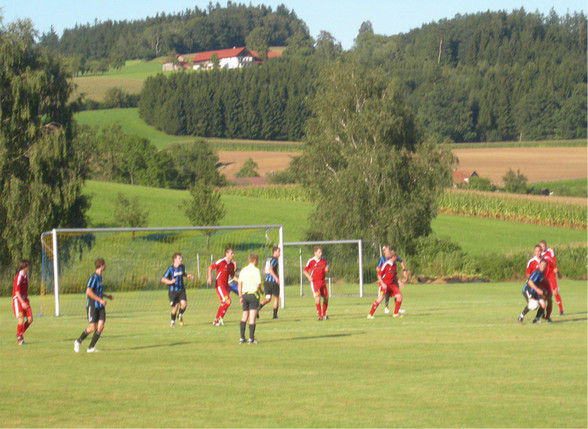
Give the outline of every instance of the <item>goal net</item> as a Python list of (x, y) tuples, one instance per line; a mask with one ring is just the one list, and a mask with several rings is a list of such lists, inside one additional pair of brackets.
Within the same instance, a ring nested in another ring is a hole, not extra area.
[[(322, 256), (327, 262), (329, 266), (329, 271), (326, 275), (327, 288), (330, 296), (356, 296), (363, 297), (365, 290), (365, 286), (376, 281), (376, 274), (375, 269), (380, 256), (380, 246), (377, 242), (358, 240), (338, 240), (334, 241), (284, 242), (284, 273), (286, 284), (296, 286), (289, 291), (300, 296), (311, 295), (310, 284), (302, 272), (308, 260), (313, 257), (314, 248), (318, 246), (322, 248)], [(368, 293), (372, 293), (371, 288)]]
[(168, 287), (160, 281), (172, 261), (172, 255), (177, 252), (181, 253), (187, 273), (194, 275), (194, 280), (185, 279), (189, 306), (212, 309), (218, 307), (218, 299), (214, 290), (214, 283), (211, 288), (206, 284), (207, 268), (213, 262), (223, 257), (225, 248), (233, 248), (237, 271), (248, 263), (248, 254), (257, 253), (260, 263), (270, 255), (273, 246), (280, 246), (282, 239), (282, 225), (260, 225), (254, 226), (147, 228), (56, 229), (44, 233), (41, 238), (42, 250), (41, 282), (40, 288), (41, 300), (40, 315), (79, 315), (85, 312), (85, 290), (88, 279), (94, 271), (94, 261), (98, 258), (103, 258), (107, 264), (103, 277), (105, 294), (114, 294), (115, 299), (107, 304), (109, 314), (169, 309)]

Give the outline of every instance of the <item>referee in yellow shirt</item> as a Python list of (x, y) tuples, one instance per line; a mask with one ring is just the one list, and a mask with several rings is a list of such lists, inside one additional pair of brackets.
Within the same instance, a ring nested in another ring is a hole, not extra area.
[(238, 291), (240, 303), (243, 311), (240, 326), (240, 339), (239, 344), (245, 343), (245, 331), (247, 319), (249, 318), (249, 337), (248, 344), (256, 344), (259, 342), (255, 338), (256, 317), (259, 307), (259, 298), (261, 290), (261, 275), (257, 266), (259, 257), (255, 254), (250, 254), (248, 258), (249, 264), (240, 271), (238, 283)]

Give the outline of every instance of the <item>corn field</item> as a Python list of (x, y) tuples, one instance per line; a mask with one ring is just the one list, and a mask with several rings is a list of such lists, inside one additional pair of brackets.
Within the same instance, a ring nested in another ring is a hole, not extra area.
[(442, 193), (438, 203), (438, 213), (450, 214), (497, 219), (510, 221), (571, 228), (578, 229), (587, 229), (587, 209), (586, 204), (579, 204), (550, 201), (549, 197), (524, 198), (525, 196), (508, 195), (492, 193), (457, 190), (447, 190)]

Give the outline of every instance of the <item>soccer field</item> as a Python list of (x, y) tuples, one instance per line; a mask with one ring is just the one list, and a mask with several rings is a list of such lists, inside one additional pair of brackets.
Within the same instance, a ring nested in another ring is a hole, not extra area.
[[(293, 287), (277, 320), (271, 320), (271, 309), (263, 308), (256, 333), (259, 345), (238, 345), (240, 309), (234, 299), (223, 328), (210, 326), (216, 309), (211, 290), (189, 290), (185, 326), (170, 328), (166, 294), (162, 290), (161, 307), (125, 314), (112, 305), (98, 346), (100, 353), (86, 354), (87, 338), (79, 355), (73, 352), (73, 343), (87, 323), (83, 314), (83, 295), (76, 296), (80, 301), (80, 316), (38, 317), (25, 335), (26, 345), (15, 345), (15, 325), (9, 298), (0, 298), (0, 353), (2, 357), (0, 427), (587, 427), (587, 294), (585, 281), (562, 281), (560, 286), (566, 316), (553, 315), (554, 323), (533, 325), (531, 313), (522, 325), (515, 321), (524, 305), (520, 283), (425, 285), (407, 285), (404, 291), (405, 318), (394, 319), (378, 307), (375, 320), (365, 319), (376, 292), (373, 284), (366, 286), (368, 297), (332, 297), (328, 312), (330, 320), (317, 322), (312, 297), (297, 297)], [(39, 306), (38, 297), (31, 297), (33, 309)], [(123, 292), (114, 294), (115, 301), (125, 299)]]

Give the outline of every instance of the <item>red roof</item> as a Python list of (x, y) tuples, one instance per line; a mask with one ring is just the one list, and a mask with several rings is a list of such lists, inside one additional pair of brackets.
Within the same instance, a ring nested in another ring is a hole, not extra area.
[[(211, 55), (216, 54), (219, 60), (221, 59), (234, 57), (251, 55), (255, 59), (260, 59), (261, 57), (256, 52), (252, 50), (248, 50), (244, 47), (237, 47), (237, 48), (209, 51), (197, 53), (191, 60), (194, 63), (202, 62), (206, 61), (210, 61)], [(281, 53), (270, 51), (267, 54), (267, 58), (272, 58), (281, 57)]]
[(244, 47), (237, 48), (209, 51), (199, 53), (194, 56), (191, 61), (195, 63), (199, 62), (208, 61), (210, 60), (211, 55), (216, 54), (219, 60), (221, 59), (247, 55), (247, 54), (251, 53)]

